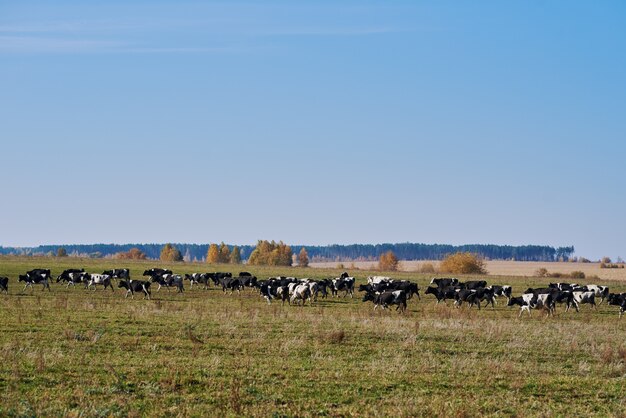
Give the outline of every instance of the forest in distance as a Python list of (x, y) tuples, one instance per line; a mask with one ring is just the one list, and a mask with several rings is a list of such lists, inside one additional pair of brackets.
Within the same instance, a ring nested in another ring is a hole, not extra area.
[[(554, 261), (568, 261), (574, 254), (574, 246), (557, 247), (542, 245), (525, 245), (519, 246), (487, 244), (452, 245), (442, 244), (407, 243), (384, 243), (382, 244), (352, 244), (346, 245), (336, 244), (323, 246), (301, 245), (289, 245), (296, 252), (304, 247), (311, 261), (318, 262), (326, 261), (377, 260), (381, 254), (391, 251), (401, 260), (442, 260), (446, 255), (458, 252), (469, 252), (490, 260), (535, 261), (549, 262)], [(68, 255), (95, 258), (111, 257), (122, 252), (127, 252), (133, 248), (139, 248), (148, 258), (159, 259), (164, 243), (148, 243), (146, 244), (99, 244), (77, 245), (42, 245), (34, 247), (0, 247), (0, 255), (45, 255), (56, 254), (62, 247)], [(197, 244), (173, 243), (187, 261), (205, 261), (210, 244)], [(240, 245), (241, 260), (247, 260), (255, 248), (255, 245)]]

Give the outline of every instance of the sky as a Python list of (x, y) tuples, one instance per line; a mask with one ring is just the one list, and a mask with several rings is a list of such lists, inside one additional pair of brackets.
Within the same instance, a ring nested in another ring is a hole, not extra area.
[(308, 245), (397, 242), (573, 245), (579, 257), (626, 257), (626, 200), (622, 183), (626, 178), (626, 7), (624, 1), (271, 1), (59, 1), (0, 0), (0, 147), (1, 165), (0, 245), (166, 242), (254, 244), (260, 238)]

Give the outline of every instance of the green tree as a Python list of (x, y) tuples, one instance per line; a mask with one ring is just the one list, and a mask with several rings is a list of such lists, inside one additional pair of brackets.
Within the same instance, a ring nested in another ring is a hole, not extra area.
[(298, 265), (301, 267), (308, 267), (309, 263), (309, 259), (308, 254), (305, 248), (303, 247), (302, 247), (298, 255)]
[(207, 254), (207, 260), (206, 258), (207, 263), (214, 264), (219, 262), (219, 249), (217, 245), (218, 244), (210, 244)]
[(233, 264), (241, 264), (241, 255), (240, 250), (238, 246), (234, 246), (230, 254), (230, 263)]
[(162, 249), (160, 255), (160, 261), (182, 261), (183, 259), (182, 255), (178, 249), (174, 246), (168, 242)]
[(63, 247), (59, 247), (57, 250), (56, 256), (59, 257), (67, 257), (67, 252), (65, 248)]

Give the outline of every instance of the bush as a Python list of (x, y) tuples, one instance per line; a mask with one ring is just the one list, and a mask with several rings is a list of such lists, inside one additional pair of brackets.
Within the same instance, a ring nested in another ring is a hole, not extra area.
[(539, 277), (547, 277), (548, 273), (548, 270), (545, 268), (539, 268), (539, 269), (535, 271), (534, 276)]
[(586, 277), (584, 272), (580, 271), (574, 271), (570, 273), (569, 276), (570, 277), (574, 279), (583, 279)]
[(422, 263), (418, 268), (418, 272), (421, 273), (436, 273), (436, 271), (435, 266), (431, 263)]
[(467, 252), (458, 252), (458, 253), (447, 255), (442, 261), (440, 265), (440, 272), (456, 274), (487, 274), (484, 264), (484, 262), (478, 255)]

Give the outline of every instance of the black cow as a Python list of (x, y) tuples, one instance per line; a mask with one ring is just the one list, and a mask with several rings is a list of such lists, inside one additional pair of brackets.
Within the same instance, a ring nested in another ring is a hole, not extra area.
[(607, 297), (607, 301), (608, 305), (613, 306), (618, 306), (620, 307), (619, 316), (621, 318), (623, 314), (626, 310), (626, 293), (617, 294), (613, 293), (609, 293)]
[(389, 305), (397, 305), (396, 311), (405, 312), (407, 307), (407, 300), (406, 293), (402, 290), (398, 290), (396, 291), (387, 291), (380, 293), (369, 292), (365, 294), (362, 300), (363, 302), (370, 301), (374, 302), (374, 306), (375, 311), (379, 305), (384, 309), (388, 309)]
[(238, 294), (243, 288), (243, 283), (242, 285), (240, 278), (224, 277), (220, 279), (220, 283), (222, 287), (223, 292), (226, 292), (227, 288), (231, 293), (232, 294), (234, 290), (237, 290)]
[(129, 269), (125, 268), (121, 268), (123, 269), (114, 269), (106, 270), (101, 274), (110, 276), (113, 279), (120, 279), (129, 280), (130, 278), (130, 273)]
[(475, 290), (481, 288), (485, 288), (487, 287), (487, 283), (488, 282), (480, 280), (482, 281), (470, 281), (458, 284), (466, 289), (471, 290)]
[(406, 280), (402, 280), (400, 281), (396, 281), (392, 282), (387, 285), (385, 290), (404, 290), (407, 296), (407, 299), (411, 299), (411, 297), (415, 294), (420, 301), (419, 288), (417, 284)]
[(455, 293), (455, 306), (460, 307), (462, 306), (463, 302), (467, 302), (471, 308), (472, 305), (476, 305), (480, 311), (480, 300), (477, 292), (469, 289), (462, 289)]
[(577, 312), (579, 311), (579, 307), (574, 297), (573, 292), (569, 291), (558, 291), (550, 294), (553, 296), (553, 305), (556, 305), (556, 303), (564, 303), (566, 306), (565, 312), (568, 312), (573, 305)]
[(29, 271), (25, 274), (28, 276), (35, 277), (39, 276), (44, 278), (48, 280), (51, 280), (51, 273), (50, 269), (34, 269)]
[(448, 286), (444, 288), (430, 286), (425, 290), (425, 294), (433, 294), (436, 298), (438, 304), (442, 301), (446, 302), (447, 298), (452, 300), (455, 299), (458, 288), (452, 286)]
[(134, 293), (138, 293), (143, 292), (144, 294), (144, 298), (151, 299), (151, 294), (150, 287), (151, 283), (149, 281), (131, 280), (128, 281), (124, 280), (120, 280), (118, 283), (118, 288), (124, 288), (127, 290), (125, 298), (130, 294), (132, 299), (134, 299)]
[(8, 281), (9, 281), (8, 277), (0, 277), (0, 291), (2, 291), (8, 294)]
[(239, 272), (238, 276), (241, 277), (249, 277), (253, 276), (250, 272), (242, 271), (243, 272)]

